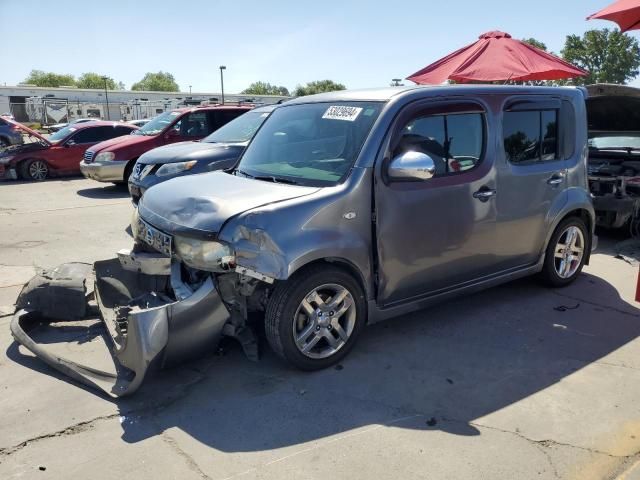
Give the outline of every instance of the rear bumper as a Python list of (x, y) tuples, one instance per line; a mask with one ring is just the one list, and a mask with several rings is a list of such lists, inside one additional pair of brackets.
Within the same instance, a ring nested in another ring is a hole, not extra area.
[[(131, 262), (125, 269), (125, 262), (113, 259), (94, 263), (96, 301), (111, 342), (108, 346), (115, 361), (117, 374), (101, 371), (52, 354), (45, 346), (34, 341), (27, 333), (34, 322), (43, 322), (43, 312), (52, 312), (45, 307), (39, 311), (35, 305), (18, 311), (11, 321), (11, 331), (16, 340), (52, 367), (82, 383), (101, 390), (114, 397), (129, 395), (137, 390), (151, 368), (170, 366), (214, 350), (222, 335), (223, 328), (229, 319), (229, 314), (217, 291), (212, 275), (193, 291), (179, 280), (179, 264), (172, 264), (173, 275), (149, 275), (133, 271)], [(44, 302), (70, 301), (69, 291), (51, 283), (43, 286), (53, 292), (46, 298)], [(47, 272), (46, 278), (51, 281), (51, 272)], [(149, 268), (159, 269), (157, 262)], [(39, 294), (47, 293), (41, 289)], [(77, 287), (74, 292), (77, 299)]]
[(80, 169), (83, 175), (87, 178), (102, 182), (122, 182), (124, 177), (124, 172), (127, 162), (123, 161), (93, 162), (85, 164), (84, 160), (80, 162)]
[(633, 214), (639, 200), (637, 198), (626, 196), (619, 197), (614, 195), (607, 195), (603, 196), (594, 196), (593, 201), (594, 209), (596, 213), (596, 225), (607, 228), (621, 228), (629, 221)]

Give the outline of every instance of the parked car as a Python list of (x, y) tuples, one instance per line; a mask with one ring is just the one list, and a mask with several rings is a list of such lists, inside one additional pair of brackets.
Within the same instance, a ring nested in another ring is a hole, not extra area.
[(151, 119), (138, 119), (134, 120), (131, 120), (125, 123), (127, 123), (136, 126), (140, 128), (147, 124)]
[[(300, 369), (311, 370), (332, 366), (347, 354), (366, 325), (528, 275), (538, 274), (552, 287), (563, 287), (577, 279), (597, 240), (593, 233), (595, 216), (588, 189), (585, 152), (587, 144), (585, 91), (573, 88), (472, 85), (420, 87), (334, 92), (295, 99), (276, 109), (257, 132), (232, 170), (174, 178), (146, 191), (131, 222), (135, 248), (118, 252), (118, 258), (94, 263), (97, 303), (115, 344), (114, 355), (122, 368), (117, 379), (59, 358), (45, 357), (48, 363), (114, 395), (128, 395), (140, 385), (150, 365), (169, 365), (212, 350), (223, 334), (238, 339), (249, 355), (257, 355), (253, 324), (262, 312), (268, 345), (281, 357)], [(18, 313), (11, 325), (14, 337), (37, 355), (45, 355), (19, 325), (30, 313)], [(84, 296), (77, 297), (79, 307), (84, 307)], [(64, 273), (65, 280), (78, 275)]]
[(115, 122), (96, 121), (67, 126), (46, 138), (35, 131), (20, 124), (20, 129), (27, 135), (28, 141), (21, 145), (3, 149), (0, 153), (0, 178), (23, 179), (41, 181), (50, 176), (56, 176), (80, 173), (79, 165), (86, 149), (99, 142), (129, 134), (138, 129), (134, 126)]
[(79, 166), (84, 176), (101, 182), (126, 183), (138, 158), (144, 153), (154, 148), (164, 145), (177, 142), (198, 140), (203, 138), (238, 116), (254, 107), (246, 105), (231, 106), (227, 105), (215, 105), (202, 107), (184, 108), (166, 112), (155, 117), (131, 136), (103, 142), (87, 150), (84, 159)]
[(0, 117), (0, 150), (11, 145), (19, 145), (23, 143), (22, 132), (20, 125), (16, 122), (12, 120), (7, 117)]
[(588, 86), (589, 96), (587, 102), (589, 137), (589, 185), (594, 198), (597, 225), (608, 228), (631, 227), (632, 232), (637, 233), (640, 221), (640, 89), (628, 86), (599, 84)]
[(200, 173), (215, 170), (222, 170), (233, 166), (244, 149), (255, 133), (273, 110), (276, 106), (266, 106), (257, 108), (238, 117), (220, 128), (199, 142), (182, 142), (156, 148), (142, 155), (136, 163), (128, 183), (131, 196), (134, 204), (138, 204), (139, 199), (147, 189), (154, 185), (178, 176)]
[(68, 126), (72, 125), (76, 125), (82, 123), (92, 122), (102, 120), (99, 118), (79, 118), (70, 122), (54, 124), (46, 126), (45, 127), (49, 133), (53, 133), (58, 131)]

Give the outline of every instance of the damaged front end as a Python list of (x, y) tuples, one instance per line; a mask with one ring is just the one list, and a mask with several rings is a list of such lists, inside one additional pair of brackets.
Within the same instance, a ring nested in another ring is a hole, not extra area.
[[(17, 302), (18, 309), (11, 323), (11, 331), (16, 340), (52, 367), (82, 383), (104, 391), (114, 397), (128, 395), (137, 390), (150, 369), (167, 367), (214, 350), (223, 334), (223, 330), (231, 316), (218, 292), (215, 277), (208, 273), (189, 270), (181, 262), (161, 254), (125, 250), (118, 253), (118, 258), (96, 262), (93, 266), (82, 264), (66, 264), (38, 275), (25, 286)], [(106, 329), (116, 373), (102, 371), (53, 354), (45, 346), (34, 341), (28, 334), (34, 324), (64, 320), (75, 320), (89, 318), (99, 312)], [(93, 277), (95, 289), (91, 292)]]

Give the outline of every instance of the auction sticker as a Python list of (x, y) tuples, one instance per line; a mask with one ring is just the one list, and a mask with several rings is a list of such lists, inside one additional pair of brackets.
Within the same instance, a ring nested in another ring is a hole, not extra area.
[(360, 114), (364, 108), (359, 107), (347, 106), (330, 106), (322, 116), (323, 119), (328, 119), (348, 121), (354, 122)]

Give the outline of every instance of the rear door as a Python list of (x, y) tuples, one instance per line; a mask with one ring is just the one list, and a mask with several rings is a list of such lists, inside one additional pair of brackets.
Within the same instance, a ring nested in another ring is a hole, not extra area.
[(183, 115), (179, 121), (174, 124), (173, 129), (176, 133), (176, 135), (165, 136), (166, 142), (169, 143), (173, 143), (185, 141), (192, 141), (204, 138), (208, 133), (211, 127), (207, 113), (205, 110), (196, 110)]
[(568, 201), (567, 188), (567, 158), (573, 154), (571, 137), (575, 130), (575, 115), (569, 102), (558, 99), (521, 97), (507, 99), (502, 112), (502, 153), (498, 171), (497, 202), (498, 210), (497, 241), (500, 246), (500, 261), (503, 268), (511, 268), (529, 265), (537, 262), (555, 214)]
[(212, 133), (232, 120), (245, 113), (248, 110), (236, 109), (229, 109), (225, 110), (221, 109), (222, 110), (215, 110), (209, 111), (210, 129), (210, 133)]
[(378, 272), (378, 301), (383, 305), (389, 305), (426, 294), (443, 290), (494, 273), (496, 247), (495, 234), (496, 213), (494, 192), (496, 187), (495, 148), (485, 109), (481, 104), (455, 101), (443, 103), (426, 102), (421, 106), (411, 107), (401, 113), (391, 137), (389, 150), (385, 155), (388, 160), (407, 151), (417, 151), (428, 154), (436, 163), (436, 173), (432, 179), (416, 182), (389, 182), (384, 175), (384, 164), (376, 170), (375, 206)]

